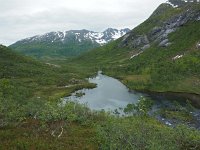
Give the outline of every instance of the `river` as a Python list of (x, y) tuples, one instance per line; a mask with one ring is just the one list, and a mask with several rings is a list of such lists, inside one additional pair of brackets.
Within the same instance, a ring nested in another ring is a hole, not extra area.
[[(146, 95), (138, 92), (129, 92), (129, 89), (119, 81), (118, 80), (108, 76), (104, 75), (99, 71), (97, 76), (93, 78), (88, 79), (90, 83), (93, 83), (97, 84), (97, 87), (93, 89), (86, 89), (80, 90), (72, 94), (72, 96), (67, 98), (68, 99), (75, 100), (83, 104), (87, 104), (90, 109), (95, 110), (99, 110), (114, 111), (115, 109), (122, 108), (126, 107), (128, 103), (136, 103), (140, 97)], [(82, 93), (86, 94), (81, 97), (77, 97), (75, 93)]]
[[(65, 101), (71, 100), (73, 101), (77, 101), (82, 104), (87, 104), (88, 107), (92, 110), (103, 110), (113, 112), (117, 109), (119, 113), (123, 114), (123, 110), (127, 105), (128, 104), (137, 103), (139, 98), (142, 96), (146, 97), (150, 97), (154, 102), (154, 105), (152, 109), (149, 113), (149, 114), (153, 116), (160, 121), (170, 126), (176, 125), (177, 124), (182, 123), (182, 121), (175, 119), (165, 118), (159, 114), (155, 115), (156, 111), (158, 112), (160, 110), (166, 109), (174, 112), (174, 109), (176, 109), (174, 105), (174, 100), (179, 101), (179, 103), (184, 107), (180, 109), (185, 109), (187, 106), (185, 100), (186, 99), (188, 99), (188, 94), (184, 93), (180, 95), (180, 93), (158, 93), (154, 92), (146, 94), (134, 91), (130, 92), (128, 88), (118, 80), (108, 76), (104, 75), (99, 71), (96, 77), (88, 79), (90, 83), (94, 83), (98, 86), (97, 87), (93, 89), (84, 89), (77, 91), (76, 92), (72, 94), (72, 96), (65, 98)], [(192, 118), (191, 123), (187, 121), (187, 125), (200, 129), (200, 110), (198, 109), (193, 110), (195, 111), (191, 111), (187, 112), (190, 113)], [(199, 96), (195, 97), (197, 101), (197, 98), (199, 101)], [(79, 94), (82, 96), (77, 96)]]

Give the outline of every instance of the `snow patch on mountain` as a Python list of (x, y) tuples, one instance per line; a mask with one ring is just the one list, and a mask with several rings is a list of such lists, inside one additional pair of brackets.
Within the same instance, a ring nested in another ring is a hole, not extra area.
[(179, 6), (172, 3), (169, 1), (165, 2), (170, 5), (174, 8), (177, 8)]
[(138, 56), (142, 53), (144, 52), (142, 51), (138, 53), (131, 56), (130, 59), (132, 59), (137, 56)]
[(43, 35), (39, 35), (21, 40), (19, 41), (25, 43), (42, 41), (43, 42), (50, 42), (48, 43), (60, 42), (64, 43), (68, 41), (68, 39), (72, 39), (73, 38), (78, 42), (83, 42), (87, 40), (92, 40), (90, 41), (95, 42), (101, 45), (103, 45), (109, 42), (117, 39), (123, 36), (131, 30), (127, 28), (119, 30), (117, 29), (109, 28), (103, 32), (97, 32), (85, 30), (73, 30), (61, 32), (61, 31), (47, 33)]
[(94, 40), (101, 45), (103, 45), (107, 43), (107, 41), (103, 39), (96, 39), (98, 40)]
[(174, 60), (179, 59), (183, 57), (183, 55), (178, 55), (172, 58), (172, 60)]
[(200, 1), (200, 0), (167, 0), (169, 1), (165, 2), (174, 8), (177, 8), (184, 5), (188, 3), (197, 3), (195, 2), (199, 3)]

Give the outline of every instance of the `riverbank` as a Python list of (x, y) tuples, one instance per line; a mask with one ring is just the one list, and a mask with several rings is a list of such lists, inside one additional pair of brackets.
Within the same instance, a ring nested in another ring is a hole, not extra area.
[[(164, 149), (168, 148), (173, 149), (191, 148), (195, 147), (199, 148), (200, 135), (199, 131), (187, 127), (183, 125), (172, 128), (165, 125), (154, 118), (153, 117), (145, 116), (139, 114), (135, 116), (123, 117), (114, 116), (104, 111), (91, 111), (87, 106), (76, 103), (70, 102), (65, 105), (60, 107), (56, 101), (40, 100), (32, 104), (26, 105), (22, 105), (16, 114), (20, 113), (19, 118), (15, 117), (18, 120), (17, 125), (7, 125), (0, 128), (0, 149), (11, 149), (15, 148), (22, 149), (55, 149), (55, 148), (63, 150), (67, 148), (72, 149), (76, 148), (79, 149), (107, 149), (111, 147), (115, 148), (117, 142), (118, 146), (129, 149), (139, 149), (141, 146), (149, 149), (153, 147), (160, 147)], [(95, 98), (99, 97), (97, 94)], [(127, 91), (129, 90), (125, 87)], [(31, 109), (26, 109), (31, 107)]]
[[(87, 80), (91, 83), (98, 85), (93, 89), (85, 89), (79, 90), (73, 93), (72, 96), (65, 98), (65, 101), (71, 100), (76, 101), (82, 104), (86, 104), (90, 109), (99, 111), (104, 110), (111, 113), (111, 114), (124, 115), (124, 108), (129, 104), (135, 104), (141, 96), (145, 97), (151, 100), (154, 104), (152, 109), (150, 110), (149, 115), (155, 118), (159, 121), (167, 125), (172, 127), (176, 126), (180, 124), (184, 124), (188, 126), (193, 128), (200, 129), (200, 112), (198, 107), (194, 108), (192, 106), (189, 102), (187, 97), (185, 97), (189, 95), (185, 92), (186, 96), (181, 93), (177, 93), (167, 92), (165, 93), (146, 91), (139, 92), (130, 90), (118, 80), (108, 76), (104, 75), (99, 71), (96, 77), (90, 78)], [(85, 93), (80, 96), (76, 96), (80, 93)]]
[[(88, 79), (88, 80), (90, 84), (94, 84), (98, 85), (94, 88), (92, 89), (85, 89), (79, 90), (73, 93), (72, 96), (64, 98), (67, 100), (75, 100), (81, 103), (82, 104), (87, 104), (91, 110), (100, 110), (113, 111), (117, 109), (126, 107), (127, 104), (132, 103), (136, 103), (142, 94), (138, 92), (139, 93), (130, 93), (127, 87), (124, 85), (118, 80), (101, 74), (100, 70), (96, 76)], [(81, 94), (78, 93), (85, 93), (80, 95), (82, 96), (76, 96)]]
[[(192, 102), (193, 106), (197, 108), (200, 108), (200, 93), (191, 92), (191, 90), (183, 92), (185, 90), (177, 90), (176, 88), (173, 90), (165, 89), (161, 89), (153, 88), (153, 90), (151, 86), (149, 86), (150, 78), (149, 76), (143, 76), (137, 75), (133, 77), (133, 76), (131, 77), (128, 75), (116, 74), (116, 72), (108, 71), (109, 70), (104, 70), (102, 73), (111, 77), (113, 77), (117, 79), (129, 88), (129, 90), (133, 92), (135, 91), (150, 95), (150, 96), (155, 97), (155, 95), (157, 95), (156, 97), (169, 97), (167, 98), (173, 100), (182, 101), (180, 100), (186, 101), (188, 100)], [(137, 85), (140, 84), (142, 85)]]

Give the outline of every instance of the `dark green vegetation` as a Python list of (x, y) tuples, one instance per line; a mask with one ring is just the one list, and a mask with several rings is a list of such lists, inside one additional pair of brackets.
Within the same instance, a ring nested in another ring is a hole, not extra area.
[(19, 52), (29, 56), (33, 56), (37, 58), (54, 57), (58, 57), (75, 56), (79, 55), (92, 49), (100, 46), (98, 43), (87, 40), (82, 41), (81, 43), (75, 39), (75, 37), (73, 37), (73, 38), (68, 40), (67, 43), (64, 44), (60, 41), (52, 43), (51, 43), (44, 41), (36, 41), (29, 43), (21, 44), (20, 42), (10, 46), (13, 49)]
[[(191, 3), (175, 9), (166, 4), (162, 4), (152, 15), (149, 19), (136, 28), (127, 36), (72, 60), (54, 60), (48, 59), (49, 62), (39, 62), (30, 58), (16, 54), (4, 46), (0, 46), (0, 149), (84, 149), (145, 149), (169, 149), (173, 150), (196, 149), (200, 149), (200, 131), (181, 125), (174, 127), (176, 128), (169, 127), (152, 118), (147, 115), (148, 110), (151, 108), (152, 104), (144, 98), (137, 104), (129, 104), (123, 111), (130, 115), (126, 117), (113, 116), (103, 111), (97, 112), (92, 111), (86, 106), (78, 104), (74, 102), (68, 102), (64, 105), (60, 98), (67, 96), (78, 89), (95, 87), (95, 85), (88, 83), (84, 78), (94, 75), (97, 70), (101, 69), (107, 74), (115, 77), (121, 80), (131, 89), (161, 91), (169, 91), (195, 93), (200, 94), (200, 51), (197, 45), (200, 39), (200, 23), (192, 17), (181, 25), (176, 27), (175, 32), (170, 33), (167, 37), (169, 41), (168, 45), (159, 46), (163, 39), (160, 41), (154, 40), (155, 36), (152, 35), (153, 28), (157, 27), (158, 32), (162, 31), (166, 26), (165, 22), (173, 22), (173, 17), (181, 14), (191, 9), (199, 13), (199, 5)], [(173, 108), (160, 110), (160, 113), (163, 117), (186, 121), (193, 119), (188, 111), (178, 105)], [(174, 57), (184, 55), (178, 59)], [(131, 59), (129, 57), (139, 54)], [(77, 96), (84, 94), (80, 93)]]
[(16, 54), (9, 49), (3, 46), (0, 46), (0, 53), (1, 51), (0, 60), (0, 77), (2, 82), (5, 80), (13, 86), (16, 93), (21, 93), (16, 91), (22, 87), (22, 92), (26, 93), (27, 97), (25, 99), (29, 97), (52, 97), (69, 96), (72, 92), (85, 87), (89, 88), (95, 86), (88, 83), (84, 78), (94, 73), (96, 71), (93, 69), (87, 68), (76, 66), (72, 66), (64, 67), (48, 63), (39, 62), (30, 58)]
[[(163, 4), (152, 14), (150, 18), (134, 29), (133, 29), (131, 33), (107, 45), (90, 52), (82, 56), (74, 61), (87, 65), (93, 64), (98, 68), (100, 68), (107, 74), (115, 77), (119, 79), (131, 89), (156, 91), (163, 92), (167, 91), (178, 92), (184, 92), (200, 94), (200, 50), (197, 46), (197, 44), (200, 40), (200, 22), (194, 16), (198, 16), (200, 11), (200, 4), (190, 3), (178, 8), (173, 8), (167, 4)], [(181, 24), (177, 18), (181, 18), (181, 16), (185, 16), (185, 22)], [(162, 46), (160, 45), (164, 40), (168, 40), (167, 44)], [(138, 55), (131, 59), (130, 58), (134, 55)], [(166, 32), (171, 32), (166, 36)], [(174, 28), (173, 24), (177, 24)], [(180, 56), (180, 58), (176, 58), (176, 56)]]
[(98, 129), (99, 133), (99, 140), (101, 144), (101, 149), (121, 149), (138, 150), (136, 149), (143, 150), (145, 149), (150, 150), (164, 150), (169, 149), (176, 150), (181, 149), (179, 150), (194, 149), (199, 149), (199, 132), (194, 130), (188, 129), (183, 126), (179, 126), (175, 128), (171, 128), (164, 126), (151, 118), (147, 118), (139, 116), (139, 117), (116, 118), (111, 118), (103, 123)]
[[(184, 126), (177, 127), (173, 129), (162, 124), (154, 119), (147, 116), (147, 111), (151, 108), (152, 104), (142, 98), (138, 104), (125, 109), (126, 112), (133, 116), (122, 118), (115, 117), (105, 112), (95, 112), (83, 105), (72, 102), (67, 102), (64, 106), (60, 98), (68, 95), (79, 88), (94, 86), (87, 83), (83, 78), (94, 73), (94, 69), (84, 68), (83, 66), (68, 64), (68, 67), (49, 64), (48, 65), (14, 53), (4, 46), (1, 46), (1, 66), (2, 64), (1, 72), (3, 72), (0, 82), (0, 149), (76, 149), (114, 149), (119, 146), (123, 149), (154, 149), (156, 146), (163, 150), (167, 147), (171, 149), (188, 149), (192, 148), (197, 149), (200, 147), (200, 135), (199, 131), (189, 129)], [(44, 82), (40, 81), (44, 78)], [(84, 73), (87, 71), (89, 74)], [(66, 87), (63, 85), (69, 85)], [(8, 69), (3, 69), (7, 67)]]
[(192, 130), (184, 126), (178, 126), (175, 128), (170, 128), (162, 124), (154, 119), (147, 116), (147, 112), (150, 107), (149, 102), (142, 98), (138, 104), (134, 105), (133, 112), (134, 110), (133, 116), (119, 118), (116, 116), (112, 116), (104, 111), (96, 112), (92, 111), (85, 106), (72, 102), (68, 102), (63, 105), (61, 100), (47, 101), (45, 99), (31, 100), (25, 102), (12, 100), (12, 98), (6, 96), (12, 89), (8, 83), (3, 82), (1, 85), (2, 92), (1, 90), (0, 111), (1, 120), (0, 129), (0, 148), (3, 149), (64, 149), (116, 149), (117, 147), (123, 149), (154, 149), (159, 147), (159, 149), (165, 149), (167, 148), (176, 150), (179, 149), (200, 149), (200, 131)]
[[(1, 45), (0, 48), (0, 70), (1, 74), (0, 79), (0, 133), (1, 137), (0, 144), (0, 149), (66, 149), (66, 147), (73, 149), (74, 147), (90, 149), (94, 149), (95, 145), (91, 142), (95, 132), (94, 129), (84, 125), (87, 120), (87, 115), (91, 114), (87, 107), (72, 103), (65, 104), (67, 106), (57, 107), (61, 97), (69, 96), (74, 91), (84, 88), (94, 88), (95, 85), (88, 83), (84, 78), (94, 73), (94, 70), (82, 67), (81, 69), (77, 66), (68, 66), (66, 69), (62, 66), (42, 63), (27, 57), (14, 53), (8, 48)], [(62, 138), (62, 140), (58, 140), (58, 136), (64, 131)]]
[[(137, 104), (128, 104), (124, 111), (130, 115), (129, 117), (110, 117), (101, 124), (97, 126), (98, 138), (101, 144), (100, 145), (101, 149), (142, 149), (140, 150), (147, 149), (160, 149), (164, 150), (167, 149), (199, 149), (199, 143), (200, 145), (199, 136), (199, 132), (194, 129), (189, 129), (182, 125), (176, 126), (175, 128), (171, 128), (164, 126), (156, 121), (156, 120), (152, 118), (147, 115), (148, 110), (150, 110), (152, 105), (150, 101), (145, 98), (141, 98)], [(182, 107), (177, 105), (173, 108), (177, 108), (176, 113)]]

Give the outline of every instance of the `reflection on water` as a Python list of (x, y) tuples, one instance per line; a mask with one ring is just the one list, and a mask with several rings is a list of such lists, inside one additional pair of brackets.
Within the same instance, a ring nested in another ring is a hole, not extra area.
[(127, 106), (127, 104), (131, 103), (135, 103), (138, 101), (139, 97), (143, 95), (143, 94), (135, 92), (136, 93), (130, 93), (127, 87), (120, 82), (118, 80), (111, 77), (105, 76), (107, 75), (102, 75), (100, 71), (97, 76), (94, 78), (89, 78), (89, 82), (97, 84), (97, 88), (91, 89), (85, 89), (77, 91), (76, 93), (82, 92), (86, 94), (78, 99), (75, 95), (75, 93), (70, 97), (69, 97), (65, 99), (76, 100), (81, 103), (87, 103), (87, 104), (91, 109), (96, 110), (100, 110), (102, 109), (107, 110), (111, 110), (111, 111), (119, 108), (123, 108)]
[[(174, 101), (178, 100), (180, 96), (180, 103), (181, 104), (185, 105), (186, 103), (183, 101), (185, 97), (181, 97), (180, 94), (174, 94), (176, 95), (169, 93), (153, 93), (143, 94), (136, 92), (129, 92), (128, 88), (116, 79), (103, 75), (102, 75), (100, 71), (97, 76), (94, 78), (89, 78), (89, 82), (97, 84), (97, 88), (91, 89), (86, 89), (80, 90), (72, 94), (73, 95), (64, 99), (67, 100), (73, 100), (83, 104), (87, 104), (90, 109), (95, 110), (101, 110), (103, 109), (107, 111), (112, 111), (113, 113), (116, 108), (121, 114), (123, 114), (123, 110), (127, 105), (128, 104), (133, 103), (137, 103), (138, 99), (142, 96), (149, 97), (154, 100), (154, 105), (152, 109), (149, 113), (149, 115), (153, 116), (160, 121), (169, 126), (175, 126), (176, 124), (183, 123), (183, 122), (178, 120), (169, 118), (165, 118), (157, 112), (164, 109), (170, 110), (174, 108)], [(195, 122), (194, 124), (194, 121), (190, 122), (186, 122), (187, 125), (200, 129), (200, 110), (194, 110), (191, 114), (194, 118)], [(81, 97), (76, 97), (76, 93), (85, 93), (85, 95)], [(184, 105), (183, 107), (187, 108), (187, 104), (185, 107)], [(121, 108), (123, 109), (118, 109)]]

